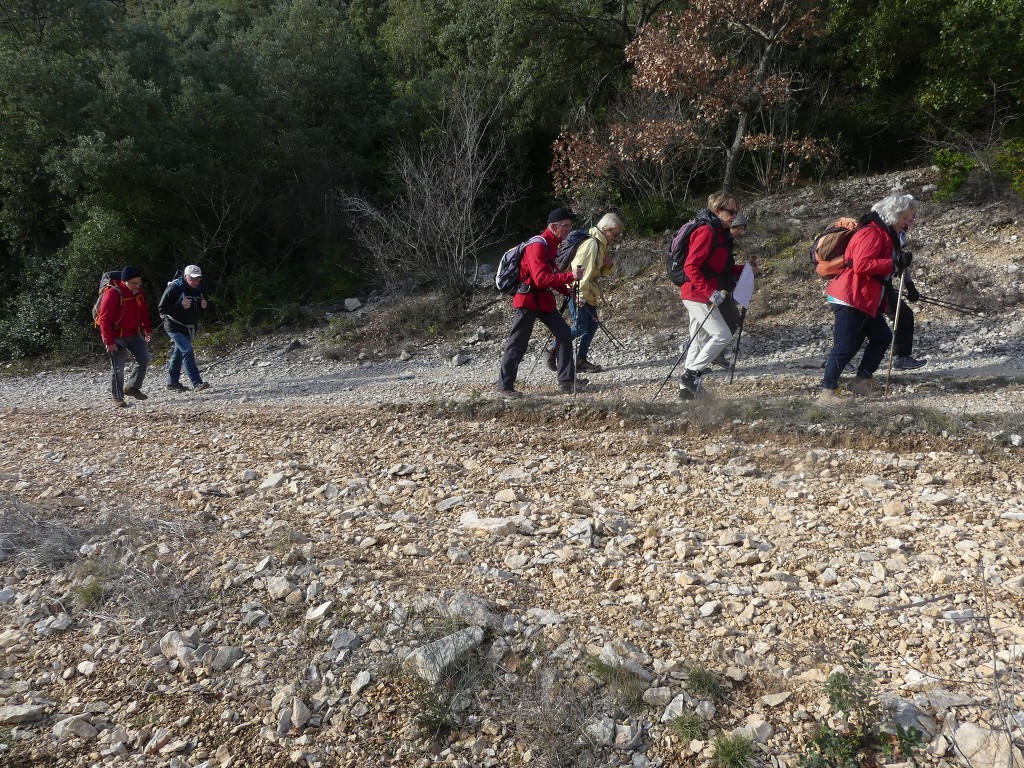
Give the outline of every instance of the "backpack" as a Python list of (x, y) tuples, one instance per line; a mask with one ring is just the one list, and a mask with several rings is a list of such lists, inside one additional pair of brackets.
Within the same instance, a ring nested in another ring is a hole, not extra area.
[[(105, 271), (100, 277), (98, 293), (92, 309), (92, 316), (94, 325), (99, 326), (99, 312), (103, 296), (107, 289), (113, 289), (118, 293), (120, 306), (122, 310), (121, 315), (123, 317), (124, 296), (120, 288), (113, 284), (113, 281), (120, 280), (121, 273), (120, 270)], [(117, 327), (117, 321), (113, 325)], [(118, 322), (122, 319), (119, 317)]]
[(674, 285), (681, 286), (690, 280), (684, 272), (685, 261), (688, 254), (689, 241), (692, 234), (697, 228), (709, 222), (694, 219), (684, 224), (677, 232), (669, 244), (666, 260), (666, 267), (667, 275)]
[(568, 270), (579, 248), (590, 236), (587, 229), (577, 229), (571, 231), (567, 237), (559, 244), (556, 257), (556, 265), (559, 271), (564, 271)]
[(495, 277), (495, 287), (497, 291), (507, 295), (529, 292), (530, 287), (521, 283), (519, 277), (522, 257), (526, 247), (530, 244), (536, 242), (547, 244), (543, 237), (538, 235), (533, 237), (506, 251), (499, 260)]
[(819, 277), (830, 279), (836, 276), (849, 265), (845, 255), (846, 248), (854, 233), (858, 228), (857, 220), (849, 217), (844, 217), (839, 219), (815, 238), (809, 252), (810, 259)]

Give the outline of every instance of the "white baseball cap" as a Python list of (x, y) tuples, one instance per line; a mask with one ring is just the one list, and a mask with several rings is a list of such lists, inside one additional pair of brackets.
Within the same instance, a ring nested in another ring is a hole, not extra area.
[(190, 265), (185, 268), (184, 273), (185, 276), (191, 278), (202, 278), (202, 272), (200, 268), (196, 265)]

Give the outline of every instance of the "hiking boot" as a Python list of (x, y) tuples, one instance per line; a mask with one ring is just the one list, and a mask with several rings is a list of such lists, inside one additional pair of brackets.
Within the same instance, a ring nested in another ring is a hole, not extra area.
[(576, 368), (577, 372), (590, 373), (602, 373), (603, 367), (597, 364), (592, 363), (585, 357), (579, 360), (576, 364)]
[(519, 399), (523, 397), (522, 393), (511, 388), (505, 388), (499, 385), (497, 391), (500, 396), (507, 400)]
[(871, 383), (871, 379), (859, 376), (856, 376), (849, 385), (849, 389), (853, 394), (866, 397), (872, 397), (874, 393)]
[(547, 350), (546, 364), (550, 371), (557, 372), (557, 348), (552, 347)]
[(842, 399), (836, 390), (822, 387), (818, 396), (818, 402), (831, 405), (832, 404), (841, 403)]
[(209, 389), (210, 385), (206, 382), (202, 382), (194, 387), (193, 390), (195, 392), (201, 392)]
[(574, 382), (559, 382), (559, 388), (560, 392), (569, 394), (580, 391), (589, 385), (589, 380), (581, 377), (577, 377)]
[(189, 389), (180, 383), (167, 384), (166, 389), (174, 391), (185, 392)]
[(703, 387), (701, 373), (693, 371), (687, 370), (680, 379), (679, 390), (679, 398), (688, 400), (696, 399), (702, 395), (703, 391)]
[(720, 354), (711, 364), (715, 366), (727, 370), (731, 369), (733, 361), (730, 357), (724, 354)]
[(903, 371), (906, 370), (913, 370), (923, 366), (927, 363), (925, 359), (917, 359), (910, 355), (896, 357), (893, 362), (893, 368)]
[(118, 408), (124, 408), (128, 407), (126, 402), (122, 399), (116, 399), (116, 398), (112, 400), (113, 407)]
[(139, 400), (145, 400), (149, 397), (140, 390), (134, 387), (125, 387), (123, 391), (125, 395), (127, 395)]

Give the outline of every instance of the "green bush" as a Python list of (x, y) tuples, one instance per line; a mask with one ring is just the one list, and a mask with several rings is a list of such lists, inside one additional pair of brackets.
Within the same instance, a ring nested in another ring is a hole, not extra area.
[(660, 234), (667, 230), (675, 230), (692, 217), (692, 213), (681, 213), (672, 201), (663, 197), (653, 197), (642, 201), (628, 203), (623, 206), (623, 216), (627, 230), (638, 235), (648, 236)]
[(1008, 140), (996, 153), (995, 166), (997, 172), (1008, 181), (1014, 192), (1024, 198), (1024, 139), (1019, 139)]
[(951, 149), (940, 149), (935, 153), (934, 160), (940, 171), (941, 177), (935, 199), (940, 200), (949, 198), (962, 188), (972, 173), (978, 166), (978, 162), (964, 152)]
[(875, 689), (874, 665), (866, 659), (866, 648), (859, 644), (854, 650), (854, 656), (846, 662), (845, 669), (834, 672), (827, 678), (824, 688), (832, 711), (842, 719), (836, 727), (827, 722), (820, 723), (798, 763), (799, 768), (853, 768), (876, 763), (878, 754), (901, 755), (913, 759), (913, 752), (923, 744), (920, 731), (887, 721)]

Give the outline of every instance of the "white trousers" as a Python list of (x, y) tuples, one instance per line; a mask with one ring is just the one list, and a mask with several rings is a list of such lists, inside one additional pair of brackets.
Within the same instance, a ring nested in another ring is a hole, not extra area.
[(691, 340), (685, 363), (686, 370), (701, 372), (708, 368), (718, 356), (729, 344), (733, 337), (732, 333), (717, 307), (706, 303), (684, 300), (683, 302), (689, 317), (689, 333)]

